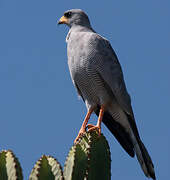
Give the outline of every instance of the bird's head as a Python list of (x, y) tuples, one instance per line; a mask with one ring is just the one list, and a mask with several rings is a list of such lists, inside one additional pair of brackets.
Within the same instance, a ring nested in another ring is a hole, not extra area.
[(65, 12), (64, 13), (64, 14), (60, 19), (58, 22), (58, 24), (65, 24), (69, 26), (70, 27), (71, 27), (75, 25), (79, 25), (83, 26), (90, 27), (90, 22), (88, 17), (85, 12), (84, 12), (80, 9), (71, 9), (73, 10), (69, 10)]

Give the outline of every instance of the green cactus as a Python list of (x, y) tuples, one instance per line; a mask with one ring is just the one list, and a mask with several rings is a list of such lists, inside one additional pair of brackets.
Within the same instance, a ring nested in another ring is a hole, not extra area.
[(0, 152), (0, 180), (23, 180), (22, 170), (20, 164), (18, 160), (15, 156), (11, 150), (4, 150)]
[(43, 155), (36, 163), (30, 175), (29, 180), (63, 180), (63, 174), (61, 166), (57, 160), (50, 156)]
[(68, 155), (67, 159), (65, 163), (64, 172), (64, 176), (66, 180), (82, 179), (82, 177), (85, 177), (86, 173), (87, 166), (88, 160), (87, 150), (86, 148), (84, 152), (82, 148), (78, 143), (77, 145), (72, 147)]
[[(50, 156), (43, 155), (35, 164), (29, 177), (29, 180), (100, 180), (98, 179), (106, 180), (104, 179), (111, 180), (111, 173), (110, 171), (111, 167), (110, 152), (108, 143), (103, 135), (99, 136), (97, 132), (87, 132), (79, 139), (78, 143), (72, 146), (67, 157), (64, 167), (64, 173), (60, 164), (57, 160)], [(20, 165), (17, 159), (11, 150), (5, 151), (5, 150), (0, 152), (0, 180), (23, 180), (22, 171)]]
[(66, 180), (77, 180), (81, 179), (83, 180), (85, 179), (90, 180), (107, 179), (107, 180), (111, 179), (111, 173), (110, 171), (111, 167), (111, 163), (109, 146), (104, 136), (102, 135), (101, 134), (100, 138), (96, 132), (91, 132), (89, 133), (85, 133), (83, 137), (81, 138), (80, 139), (78, 143), (72, 147), (68, 155), (67, 159), (65, 163), (64, 172), (64, 176)]
[(88, 157), (88, 180), (96, 180), (100, 179), (105, 180), (105, 179), (110, 180), (111, 178), (111, 163), (109, 146), (104, 136), (102, 134), (99, 138), (98, 136), (99, 135), (94, 132), (87, 134), (88, 139), (89, 139), (88, 144), (90, 145)]

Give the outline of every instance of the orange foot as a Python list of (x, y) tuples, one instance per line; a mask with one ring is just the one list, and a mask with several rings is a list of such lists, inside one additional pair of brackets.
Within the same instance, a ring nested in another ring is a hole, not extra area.
[(91, 124), (89, 124), (87, 125), (88, 129), (88, 132), (95, 131), (96, 129), (99, 134), (100, 137), (101, 133), (101, 127), (97, 125), (96, 126)]
[(74, 144), (76, 144), (80, 137), (85, 133), (85, 129), (83, 129), (81, 128), (75, 140), (74, 139)]

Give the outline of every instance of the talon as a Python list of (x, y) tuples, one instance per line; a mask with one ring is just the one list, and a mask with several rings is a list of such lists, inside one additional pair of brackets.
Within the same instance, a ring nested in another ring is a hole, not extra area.
[(96, 126), (92, 124), (88, 124), (87, 126), (88, 130)]
[(76, 144), (79, 139), (85, 132), (85, 130), (81, 129), (80, 130), (75, 140), (74, 139), (74, 144)]
[(90, 129), (88, 125), (88, 132), (95, 131), (95, 129), (98, 133), (100, 137), (101, 133), (101, 127), (92, 125), (90, 123)]

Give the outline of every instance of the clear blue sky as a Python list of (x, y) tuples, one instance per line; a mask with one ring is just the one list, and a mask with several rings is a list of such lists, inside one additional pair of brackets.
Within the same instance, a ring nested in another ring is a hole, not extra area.
[[(131, 95), (133, 107), (138, 127), (141, 137), (150, 153), (154, 163), (157, 179), (162, 180), (169, 179), (170, 143), (170, 63), (170, 1), (166, 0), (147, 0), (139, 1), (135, 0), (127, 1), (122, 0), (116, 1), (94, 1), (90, 0), (82, 1), (77, 0), (71, 1), (59, 1), (31, 0), (27, 1), (19, 0), (1, 0), (0, 3), (0, 149), (12, 149), (19, 159), (22, 166), (25, 179), (27, 179), (35, 162), (39, 159), (42, 154), (48, 154), (53, 156), (59, 160), (63, 165), (68, 152), (76, 136), (83, 121), (86, 111), (84, 103), (78, 99), (70, 78), (67, 63), (66, 46), (65, 39), (68, 29), (66, 26), (56, 26), (56, 18), (60, 18), (65, 10), (75, 8), (80, 8), (86, 11), (89, 16), (93, 28), (99, 33), (109, 39), (118, 56), (122, 66), (128, 90)], [(131, 180), (135, 179), (140, 180), (146, 179), (136, 159), (132, 159), (127, 155), (108, 130), (103, 126), (102, 131), (108, 140), (110, 147), (112, 159), (112, 180), (122, 180), (126, 179)], [(90, 121), (96, 124), (95, 120)]]

